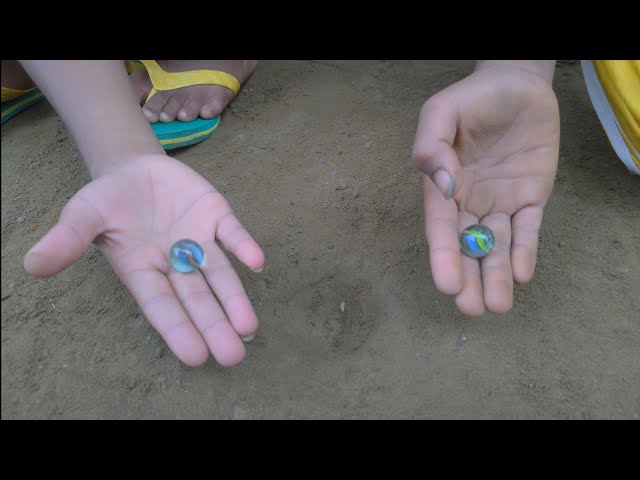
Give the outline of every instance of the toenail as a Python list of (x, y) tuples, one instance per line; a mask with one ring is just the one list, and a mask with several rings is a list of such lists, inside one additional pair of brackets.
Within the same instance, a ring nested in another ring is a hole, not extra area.
[(159, 117), (160, 121), (164, 123), (168, 123), (172, 121), (172, 119), (169, 114), (168, 114), (165, 112), (161, 112)]
[(154, 114), (148, 110), (147, 109), (143, 109), (143, 113), (148, 122), (152, 122), (156, 121), (156, 118)]

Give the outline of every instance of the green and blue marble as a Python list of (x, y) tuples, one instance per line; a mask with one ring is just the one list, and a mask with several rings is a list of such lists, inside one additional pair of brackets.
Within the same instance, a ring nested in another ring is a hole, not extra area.
[(495, 245), (495, 237), (492, 231), (487, 226), (480, 224), (475, 224), (464, 229), (459, 238), (462, 250), (465, 254), (471, 257), (476, 258), (484, 257), (491, 252)]

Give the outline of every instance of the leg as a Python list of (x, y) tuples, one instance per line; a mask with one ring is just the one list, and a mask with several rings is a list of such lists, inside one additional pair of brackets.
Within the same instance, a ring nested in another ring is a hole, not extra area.
[(26, 90), (35, 86), (34, 83), (26, 72), (22, 67), (17, 60), (1, 60), (1, 72), (2, 86), (18, 90)]

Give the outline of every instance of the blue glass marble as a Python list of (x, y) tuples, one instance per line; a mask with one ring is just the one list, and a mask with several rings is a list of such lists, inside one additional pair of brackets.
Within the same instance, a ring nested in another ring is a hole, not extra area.
[(493, 232), (487, 226), (480, 224), (475, 224), (464, 229), (459, 238), (462, 250), (467, 255), (474, 258), (484, 257), (491, 252), (495, 245), (495, 238)]
[(185, 273), (191, 272), (197, 270), (204, 262), (204, 252), (201, 246), (195, 241), (188, 239), (182, 239), (173, 244), (169, 252), (169, 259), (172, 266), (178, 271)]

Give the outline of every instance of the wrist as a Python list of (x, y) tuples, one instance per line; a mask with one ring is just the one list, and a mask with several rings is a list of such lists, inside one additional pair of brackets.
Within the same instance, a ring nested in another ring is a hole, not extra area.
[(121, 169), (137, 164), (145, 162), (146, 159), (158, 158), (158, 156), (167, 156), (163, 149), (159, 152), (154, 148), (141, 148), (120, 148), (116, 151), (108, 152), (99, 156), (93, 156), (84, 160), (92, 180), (111, 174)]
[(552, 83), (555, 70), (555, 60), (481, 60), (476, 63), (475, 71), (488, 70), (516, 73), (521, 74), (532, 75), (541, 79), (551, 85)]
[(121, 61), (102, 60), (72, 61), (29, 60), (20, 62), (45, 94), (60, 116), (74, 139), (93, 179), (129, 164), (133, 159), (147, 155), (164, 155), (164, 150), (143, 114)]

